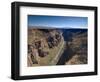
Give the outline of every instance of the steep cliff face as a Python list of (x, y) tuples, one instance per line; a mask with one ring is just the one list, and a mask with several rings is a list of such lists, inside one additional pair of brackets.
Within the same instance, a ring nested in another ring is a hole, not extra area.
[(74, 35), (74, 38), (73, 36), (72, 41), (68, 42), (68, 46), (69, 46), (71, 51), (72, 51), (71, 55), (72, 55), (68, 61), (66, 61), (66, 64), (69, 65), (82, 64), (87, 64), (88, 62), (87, 63), (88, 58), (87, 60), (88, 55), (87, 57), (88, 54), (87, 53), (88, 49), (87, 51), (87, 44), (88, 46), (87, 41), (87, 32), (83, 33), (76, 35), (78, 34)]
[(87, 39), (87, 29), (60, 29), (63, 30), (63, 35), (65, 42), (65, 46), (66, 44), (64, 51), (57, 64), (58, 65), (72, 65), (83, 64), (87, 64), (88, 62), (87, 63), (88, 57), (87, 51), (88, 53), (87, 46), (88, 45), (87, 42), (88, 44)]
[(87, 52), (88, 51), (87, 48), (87, 29), (35, 29), (31, 28), (29, 29), (28, 30), (28, 57), (27, 55), (28, 59), (28, 66), (38, 66), (55, 65), (70, 65), (83, 64), (87, 64), (88, 62), (87, 63), (88, 58), (86, 57), (88, 57)]
[(64, 41), (62, 35), (62, 34), (59, 30), (55, 29), (49, 29), (51, 30), (47, 29), (34, 29), (30, 28), (29, 30), (28, 28), (28, 66), (43, 66), (48, 65), (52, 65), (56, 62), (52, 63), (50, 62), (57, 56), (55, 55), (59, 55), (59, 53), (58, 53), (61, 49), (61, 45), (63, 48), (64, 43), (63, 45)]

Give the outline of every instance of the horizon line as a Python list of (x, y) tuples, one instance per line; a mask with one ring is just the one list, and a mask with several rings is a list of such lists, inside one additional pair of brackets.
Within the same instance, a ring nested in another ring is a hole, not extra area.
[(75, 29), (87, 29), (89, 27), (78, 27), (66, 26), (61, 26), (63, 27), (59, 26), (61, 27), (53, 26), (27, 26), (30, 28), (34, 27), (32, 28), (37, 27), (38, 28), (43, 27), (44, 29), (49, 28), (50, 29), (57, 28), (61, 28), (72, 29), (70, 28)]

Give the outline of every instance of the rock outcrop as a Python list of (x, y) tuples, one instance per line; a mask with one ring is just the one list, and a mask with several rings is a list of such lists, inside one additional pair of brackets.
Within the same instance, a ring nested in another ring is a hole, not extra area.
[[(46, 64), (50, 65), (48, 64), (53, 60), (53, 56), (54, 57), (59, 54), (56, 53), (59, 51), (59, 48), (62, 42), (62, 34), (59, 30), (53, 29), (52, 30), (50, 29), (51, 30), (45, 29), (29, 29), (28, 32), (28, 66), (34, 66), (35, 64), (42, 65), (48, 65)], [(54, 51), (55, 49), (55, 53)], [(29, 63), (30, 61), (30, 65)]]

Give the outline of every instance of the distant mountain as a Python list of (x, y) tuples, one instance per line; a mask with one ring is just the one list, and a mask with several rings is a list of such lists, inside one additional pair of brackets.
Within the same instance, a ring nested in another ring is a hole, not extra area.
[(33, 29), (34, 28), (38, 29), (36, 28), (41, 29), (41, 28), (44, 29), (49, 29), (47, 28), (51, 29), (58, 28), (56, 27), (45, 26), (30, 26), (27, 28), (31, 29), (32, 28)]
[(41, 28), (46, 29), (50, 28), (48, 29), (55, 29), (53, 28), (60, 29), (58, 28), (69, 29), (88, 29), (85, 27), (58, 27), (46, 26), (30, 26), (27, 28), (39, 28), (40, 29)]

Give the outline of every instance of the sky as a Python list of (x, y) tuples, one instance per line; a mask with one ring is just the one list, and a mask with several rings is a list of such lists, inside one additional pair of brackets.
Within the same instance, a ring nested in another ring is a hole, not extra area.
[(57, 28), (61, 27), (72, 28), (87, 28), (88, 26), (88, 17), (78, 17), (64, 16), (53, 16), (39, 15), (28, 15), (28, 27), (33, 26), (44, 26), (55, 27), (59, 27)]

